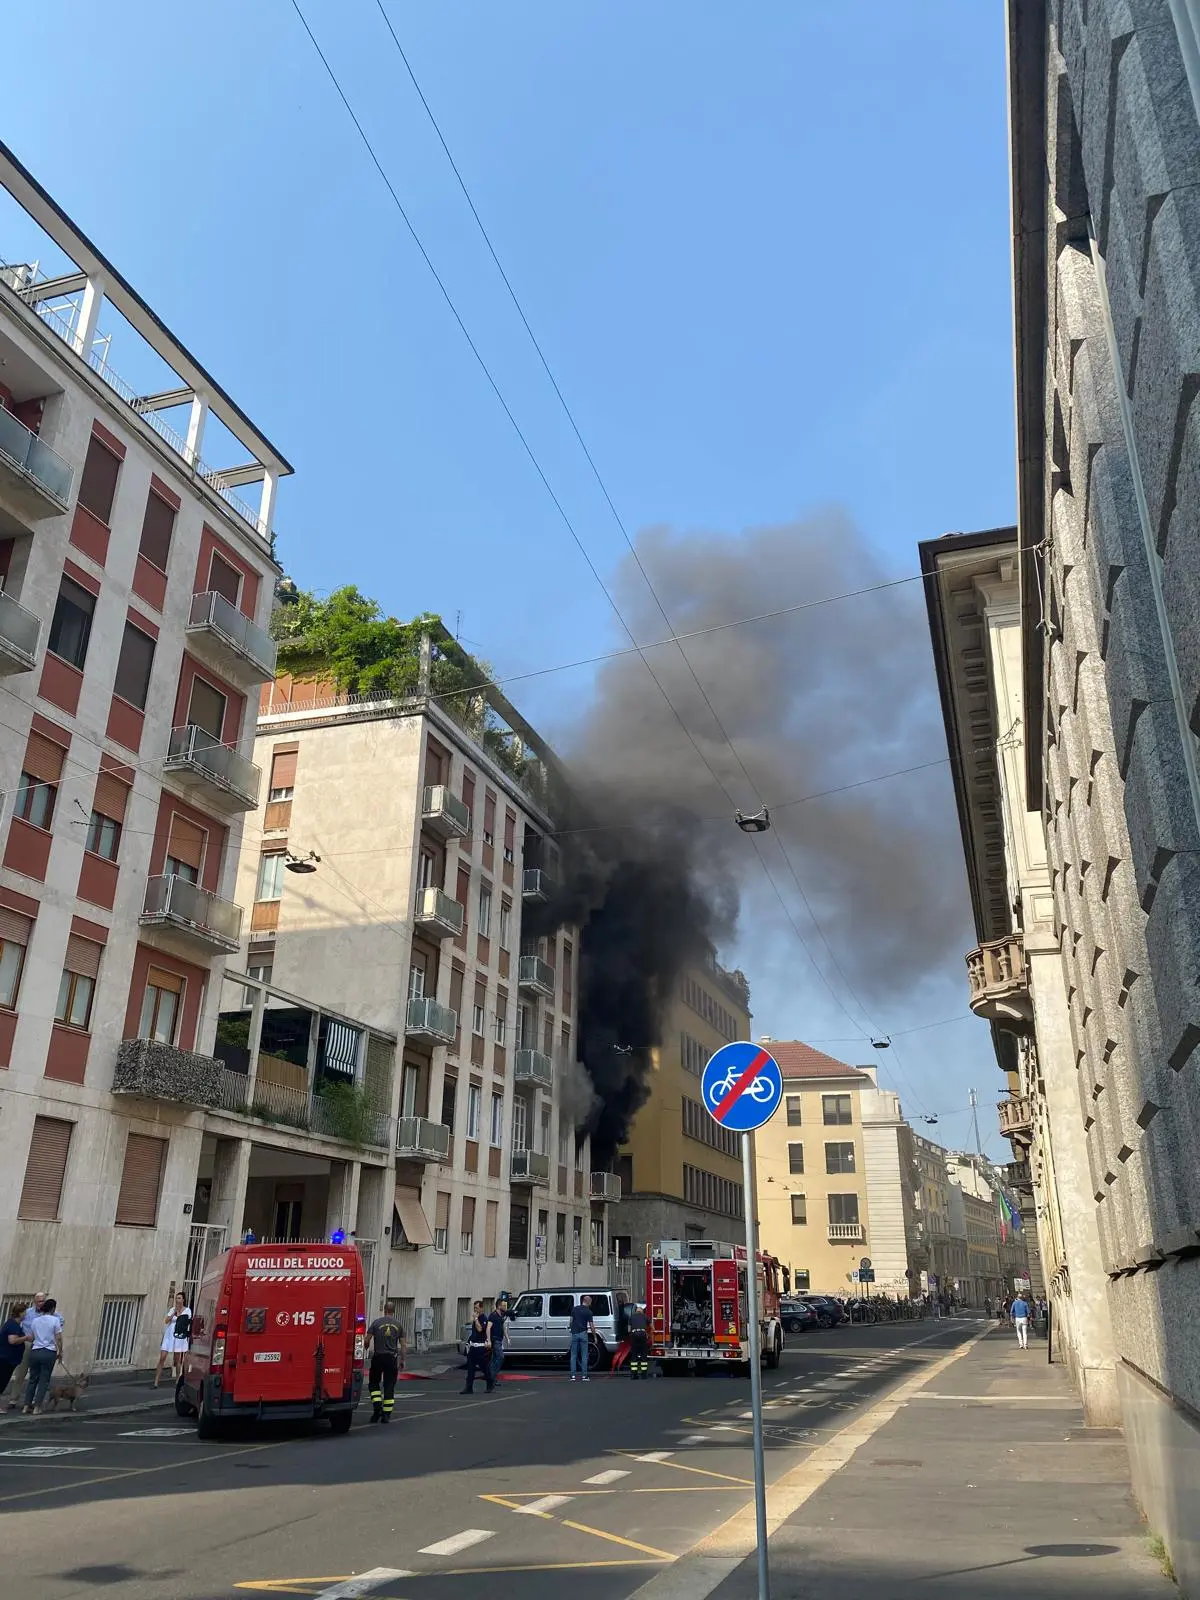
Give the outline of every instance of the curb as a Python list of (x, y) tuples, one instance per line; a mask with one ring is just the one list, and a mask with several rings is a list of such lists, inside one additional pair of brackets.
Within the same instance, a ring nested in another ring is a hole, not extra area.
[(0, 1428), (21, 1424), (30, 1425), (60, 1421), (75, 1417), (97, 1417), (127, 1415), (171, 1408), (173, 1413), (173, 1401), (157, 1401), (139, 1402), (120, 1405), (81, 1409), (73, 1412), (69, 1407), (36, 1416), (25, 1416), (19, 1413), (0, 1417)]

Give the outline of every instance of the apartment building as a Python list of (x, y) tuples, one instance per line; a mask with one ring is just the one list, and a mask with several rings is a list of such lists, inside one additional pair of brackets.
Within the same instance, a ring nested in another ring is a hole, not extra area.
[(870, 1225), (861, 1094), (877, 1091), (873, 1074), (828, 1056), (799, 1041), (763, 1040), (779, 1064), (784, 1082), (784, 1106), (756, 1136), (756, 1177), (760, 1247), (781, 1259), (796, 1290), (848, 1293), (862, 1258), (873, 1258), (873, 1231)]
[(878, 1087), (877, 1068), (864, 1066), (857, 1069), (871, 1079), (871, 1086), (860, 1086), (858, 1097), (861, 1119), (867, 1207), (871, 1240), (871, 1253), (876, 1289), (899, 1297), (920, 1290), (920, 1272), (924, 1264), (920, 1231), (919, 1176), (916, 1161), (915, 1134), (904, 1118), (898, 1094)]
[[(259, 775), (251, 761), (258, 685), (272, 675), (276, 651), (267, 629), (276, 578), (272, 526), (276, 484), (291, 469), (273, 445), (7, 149), (0, 145), (0, 180), (22, 241), (36, 237), (41, 266), (0, 241), (0, 785), (0, 1102), (7, 1159), (0, 1177), (0, 1292), (6, 1300), (41, 1289), (55, 1293), (67, 1319), (67, 1357), (73, 1369), (126, 1365), (152, 1356), (170, 1288), (185, 1276), (199, 1172), (212, 1139), (203, 1112), (156, 1087), (131, 1064), (152, 1046), (209, 1063), (222, 1003), (220, 971), (241, 938), (234, 883), (243, 816), (257, 804)], [(136, 388), (119, 375), (124, 361), (161, 381)]]
[(744, 1244), (745, 1229), (740, 1136), (718, 1126), (703, 1105), (699, 1079), (711, 1055), (726, 1042), (750, 1037), (749, 987), (741, 971), (725, 971), (710, 951), (706, 960), (684, 970), (664, 1009), (663, 1043), (652, 1052), (647, 1098), (638, 1112), (615, 1165), (623, 1195), (612, 1216), (613, 1249), (620, 1258), (643, 1259), (646, 1248), (667, 1239), (713, 1238)]
[(1001, 1233), (996, 1184), (989, 1164), (977, 1156), (960, 1153), (946, 1153), (946, 1165), (951, 1192), (961, 1208), (966, 1240), (966, 1271), (953, 1285), (963, 1303), (977, 1308), (1013, 1292), (1012, 1279), (1007, 1281), (1001, 1265)]
[(499, 690), (485, 689), (487, 724), (432, 692), (430, 676), (441, 651), (455, 648), (446, 631), (433, 624), (421, 640), (412, 693), (370, 697), (340, 691), (316, 667), (308, 678), (283, 674), (263, 692), (256, 757), (269, 776), (261, 829), (246, 833), (238, 892), (252, 908), (244, 945), (247, 969), (256, 979), (314, 997), (400, 1040), (400, 1068), (389, 1109), (396, 1131), (383, 1209), (377, 1299), (388, 1293), (424, 1339), (449, 1340), (467, 1317), (470, 1300), (535, 1283), (597, 1274), (607, 1257), (607, 1204), (617, 1189), (613, 1174), (590, 1174), (590, 1142), (576, 1131), (579, 1073), (576, 1060), (580, 945), (578, 931), (553, 923), (556, 859), (544, 787), (551, 755)]

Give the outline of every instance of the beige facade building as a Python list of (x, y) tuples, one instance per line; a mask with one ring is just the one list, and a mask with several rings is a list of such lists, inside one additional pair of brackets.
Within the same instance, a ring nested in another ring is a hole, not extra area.
[[(868, 1223), (876, 1291), (903, 1298), (920, 1290), (921, 1249), (919, 1195), (920, 1180), (916, 1157), (915, 1135), (903, 1116), (899, 1096), (893, 1091), (863, 1085), (859, 1091)], [(857, 1069), (877, 1084), (877, 1068), (865, 1066)]]

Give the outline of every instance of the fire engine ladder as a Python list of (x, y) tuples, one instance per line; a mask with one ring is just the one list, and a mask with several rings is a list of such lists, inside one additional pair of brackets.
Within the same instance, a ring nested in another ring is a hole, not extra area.
[(652, 1257), (649, 1262), (648, 1303), (648, 1319), (652, 1343), (660, 1348), (668, 1342), (669, 1328), (668, 1283), (667, 1263), (660, 1257)]

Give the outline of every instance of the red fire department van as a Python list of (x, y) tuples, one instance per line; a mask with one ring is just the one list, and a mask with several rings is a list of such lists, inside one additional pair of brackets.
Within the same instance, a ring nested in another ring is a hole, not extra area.
[(174, 1400), (180, 1416), (196, 1416), (198, 1437), (211, 1438), (222, 1422), (239, 1418), (276, 1419), (327, 1418), (335, 1434), (348, 1431), (361, 1395), (366, 1338), (364, 1278), (361, 1259), (355, 1247), (315, 1244), (240, 1244), (211, 1260), (196, 1296), (189, 1349)]
[[(675, 1241), (667, 1241), (648, 1254), (646, 1265), (646, 1300), (651, 1355), (665, 1368), (693, 1362), (739, 1363), (749, 1370), (748, 1263), (746, 1247), (715, 1241)], [(769, 1368), (778, 1367), (785, 1347), (779, 1312), (781, 1269), (778, 1259), (759, 1252), (756, 1263), (761, 1358)]]

